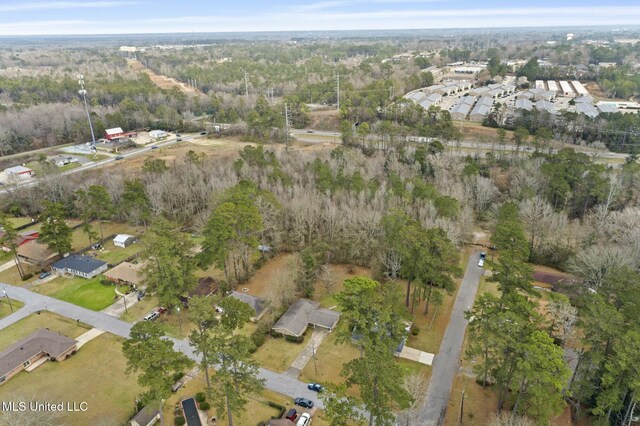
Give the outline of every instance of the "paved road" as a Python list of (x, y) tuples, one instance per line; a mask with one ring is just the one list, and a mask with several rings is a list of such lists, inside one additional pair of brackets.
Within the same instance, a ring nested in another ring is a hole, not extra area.
[(413, 425), (432, 426), (443, 424), (451, 391), (453, 381), (459, 369), (461, 351), (467, 323), (463, 313), (473, 305), (483, 268), (477, 266), (479, 256), (477, 252), (470, 257), (453, 309), (449, 323), (432, 367), (432, 373), (424, 404)]
[[(119, 156), (126, 158), (135, 157), (156, 148), (166, 147), (178, 143), (182, 141), (186, 141), (201, 137), (200, 135), (187, 135), (181, 137), (179, 142), (177, 137), (171, 138), (159, 143), (147, 146), (120, 154)], [(90, 162), (81, 166), (57, 174), (54, 176), (63, 176), (88, 170), (89, 169), (98, 168), (103, 166), (120, 160), (116, 160), (116, 156), (96, 162)], [(40, 182), (40, 177), (23, 182), (19, 182), (8, 185), (2, 189), (0, 189), (0, 194), (9, 194), (21, 188), (25, 188), (35, 186)]]
[[(9, 297), (23, 302), (24, 306), (19, 310), (8, 316), (0, 319), (0, 330), (38, 311), (45, 310), (88, 324), (95, 328), (123, 337), (128, 338), (132, 324), (126, 322), (107, 314), (90, 310), (70, 303), (36, 293), (21, 287), (12, 286), (8, 284), (0, 283), (2, 289), (6, 290)], [(306, 384), (284, 374), (260, 368), (259, 375), (266, 380), (266, 388), (291, 397), (303, 397), (313, 400), (319, 408), (323, 407), (322, 401), (318, 398), (316, 393), (307, 389)], [(171, 338), (174, 343), (175, 349), (185, 354), (195, 361), (199, 361), (199, 357), (195, 354), (187, 341)]]

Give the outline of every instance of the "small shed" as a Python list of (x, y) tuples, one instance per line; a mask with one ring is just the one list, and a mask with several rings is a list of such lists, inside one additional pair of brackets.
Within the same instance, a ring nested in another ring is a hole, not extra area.
[(131, 245), (136, 242), (136, 240), (134, 236), (127, 234), (118, 234), (113, 240), (113, 242), (115, 246), (125, 248)]

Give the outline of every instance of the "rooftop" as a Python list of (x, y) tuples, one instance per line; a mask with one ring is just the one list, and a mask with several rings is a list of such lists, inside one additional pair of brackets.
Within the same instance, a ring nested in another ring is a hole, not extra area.
[(0, 353), (0, 377), (5, 375), (29, 359), (42, 352), (46, 353), (51, 357), (58, 357), (75, 345), (77, 341), (60, 334), (51, 331), (47, 329), (40, 329), (23, 339), (13, 344)]
[(89, 256), (77, 255), (71, 255), (52, 264), (52, 268), (63, 269), (67, 269), (81, 272), (86, 273), (90, 273), (104, 265), (106, 265), (106, 262)]

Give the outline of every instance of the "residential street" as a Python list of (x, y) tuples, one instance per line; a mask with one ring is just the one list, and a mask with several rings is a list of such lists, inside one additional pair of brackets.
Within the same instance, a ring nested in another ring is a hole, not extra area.
[[(0, 319), (0, 330), (32, 314), (42, 310), (47, 310), (75, 320), (79, 320), (96, 328), (125, 338), (129, 336), (132, 325), (113, 316), (100, 312), (93, 311), (82, 307), (47, 296), (42, 295), (20, 287), (16, 287), (8, 284), (0, 283), (10, 298), (23, 302), (24, 306), (19, 310), (4, 318)], [(320, 409), (324, 406), (318, 397), (316, 392), (308, 390), (306, 384), (284, 374), (261, 368), (260, 375), (266, 382), (266, 388), (291, 397), (303, 397), (313, 400)], [(192, 349), (187, 341), (171, 338), (176, 349), (184, 353), (197, 362), (199, 357), (194, 354)]]
[(473, 305), (483, 269), (477, 266), (480, 253), (476, 252), (469, 259), (466, 270), (454, 306), (449, 323), (432, 367), (432, 373), (424, 405), (412, 424), (416, 425), (439, 425), (443, 424), (451, 391), (453, 381), (459, 369), (461, 353), (467, 322), (463, 313)]

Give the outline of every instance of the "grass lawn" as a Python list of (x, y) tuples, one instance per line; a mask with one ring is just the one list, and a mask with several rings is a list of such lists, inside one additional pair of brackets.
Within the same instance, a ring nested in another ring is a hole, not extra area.
[(8, 384), (0, 387), (0, 399), (4, 401), (13, 400), (34, 400), (54, 402), (72, 401), (79, 402), (86, 401), (88, 409), (86, 412), (63, 413), (65, 424), (91, 425), (110, 424), (124, 424), (134, 412), (133, 400), (142, 391), (133, 375), (128, 376), (124, 373), (126, 362), (121, 349), (121, 339), (109, 334), (103, 334), (84, 345), (74, 356), (62, 362), (47, 362), (30, 373), (22, 372), (9, 380)]
[(104, 244), (104, 250), (98, 251), (96, 257), (112, 265), (116, 265), (120, 263), (126, 259), (142, 251), (143, 247), (140, 243), (133, 244), (125, 248), (114, 246), (113, 241), (109, 241)]
[(74, 163), (71, 163), (63, 166), (57, 167), (56, 168), (56, 172), (62, 172), (76, 168), (81, 166), (82, 165), (78, 162)]
[[(138, 235), (141, 231), (142, 227), (134, 227), (124, 223), (111, 222), (107, 221), (103, 221), (102, 228), (104, 237), (114, 234), (125, 233), (133, 235)], [(72, 250), (80, 250), (89, 246), (89, 240), (86, 234), (82, 230), (81, 228), (78, 228), (73, 231), (72, 238)], [(100, 238), (100, 228), (98, 222), (94, 221), (92, 224), (93, 230), (98, 234), (98, 238)], [(92, 243), (96, 242), (94, 239)]]
[(302, 371), (299, 379), (306, 382), (320, 382), (341, 383), (345, 380), (340, 374), (343, 365), (352, 360), (358, 357), (360, 353), (356, 346), (349, 343), (337, 345), (335, 343), (339, 329), (346, 326), (344, 322), (340, 322), (337, 329), (336, 329), (328, 335), (317, 349), (317, 356), (316, 365), (318, 374), (315, 373), (313, 360), (311, 360)]
[(300, 343), (291, 342), (284, 339), (284, 337), (280, 338), (274, 338), (269, 335), (266, 338), (265, 342), (253, 355), (254, 360), (264, 367), (273, 371), (282, 372), (288, 369), (291, 364), (305, 347), (311, 336), (313, 331), (310, 327), (307, 331), (303, 341)]
[(0, 318), (4, 318), (5, 316), (9, 315), (14, 312), (21, 308), (24, 304), (22, 302), (12, 299), (8, 302), (5, 296), (0, 301)]
[[(86, 332), (89, 328), (77, 325), (75, 321), (53, 313), (43, 311), (39, 314), (33, 314), (15, 323), (0, 331), (0, 352), (13, 343), (27, 336), (40, 328), (47, 328), (65, 335), (71, 338), (75, 338)], [(5, 386), (0, 386), (0, 390), (8, 388)]]
[(477, 384), (473, 378), (468, 377), (458, 374), (454, 380), (445, 419), (445, 425), (452, 426), (460, 424), (458, 421), (460, 417), (460, 406), (463, 389), (465, 396), (463, 419), (462, 424), (471, 424), (484, 425), (489, 423), (489, 421), (493, 416), (497, 407), (497, 397), (494, 391), (490, 388), (483, 389), (482, 386)]
[(23, 286), (34, 281), (38, 278), (38, 274), (40, 273), (40, 269), (26, 263), (27, 262), (21, 262), (24, 268), (24, 272), (32, 274), (32, 277), (24, 281), (21, 279), (20, 275), (16, 266), (10, 268), (1, 272), (0, 273), (0, 281), (4, 282), (8, 284), (19, 286)]
[(154, 321), (160, 324), (167, 335), (175, 338), (184, 339), (188, 337), (191, 331), (195, 328), (195, 324), (189, 321), (188, 314), (188, 310), (183, 309), (178, 313), (175, 308), (168, 312), (164, 313)]
[(49, 295), (58, 299), (72, 303), (92, 310), (99, 311), (114, 303), (115, 290), (114, 286), (101, 284), (101, 276), (90, 279), (79, 277), (72, 278), (62, 276), (36, 287), (33, 290), (45, 295)]
[(152, 296), (146, 295), (142, 300), (138, 302), (133, 305), (128, 307), (128, 312), (123, 314), (120, 318), (124, 321), (131, 322), (131, 323), (139, 321), (146, 315), (151, 312), (151, 310), (159, 305), (158, 299), (156, 296)]
[(31, 218), (27, 217), (12, 217), (8, 219), (14, 227), (14, 228), (25, 225), (32, 222)]

